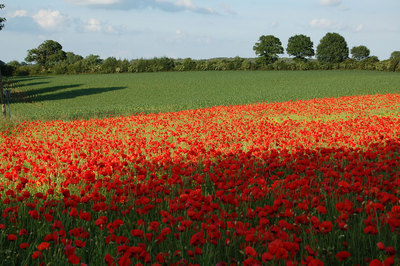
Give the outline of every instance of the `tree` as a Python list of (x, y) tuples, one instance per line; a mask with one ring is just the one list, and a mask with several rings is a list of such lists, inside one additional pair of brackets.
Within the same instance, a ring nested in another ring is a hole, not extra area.
[(311, 57), (315, 55), (314, 49), (313, 47), (313, 43), (309, 37), (301, 34), (302, 35), (296, 35), (289, 38), (287, 48), (286, 50), (289, 55), (295, 56), (295, 59), (299, 59), (304, 60), (306, 56), (307, 57)]
[(391, 55), (390, 59), (399, 58), (400, 58), (400, 51), (395, 51), (391, 53)]
[(108, 57), (103, 63), (101, 66), (102, 71), (106, 73), (115, 73), (118, 65), (118, 60), (114, 57)]
[(370, 51), (366, 46), (362, 45), (358, 46), (356, 46), (351, 49), (352, 58), (356, 60), (361, 61), (369, 57), (370, 53)]
[(264, 35), (260, 36), (259, 40), (253, 47), (253, 49), (258, 56), (263, 59), (268, 64), (272, 63), (278, 60), (278, 54), (283, 54), (284, 50), (282, 46), (281, 42), (279, 39), (272, 35)]
[[(6, 117), (6, 113), (5, 104), (4, 95), (3, 86), (1, 70), (1, 64), (0, 66), (0, 99), (2, 108), (2, 112), (5, 119)], [(0, 30), (2, 30), (4, 26), (4, 22), (7, 20), (4, 18), (0, 17)], [(4, 8), (5, 7), (4, 4), (0, 4), (0, 10)]]
[(83, 59), (84, 66), (86, 70), (87, 71), (91, 72), (95, 72), (100, 69), (100, 66), (103, 62), (99, 55), (95, 55), (91, 54), (87, 56)]
[(327, 63), (339, 63), (347, 59), (349, 54), (349, 50), (346, 42), (344, 37), (337, 33), (328, 33), (321, 39), (317, 49), (317, 59), (322, 62)]
[[(4, 26), (4, 23), (2, 23), (6, 21), (6, 18), (0, 17), (0, 29), (1, 31)], [(0, 9), (3, 9), (5, 7), (4, 4), (0, 4)]]
[(36, 48), (31, 50), (28, 50), (28, 54), (26, 58), (24, 59), (28, 62), (36, 62), (40, 65), (46, 68), (47, 68), (57, 63), (66, 59), (66, 54), (62, 49), (62, 45), (59, 43), (55, 41), (51, 40), (47, 40), (41, 44)]
[(65, 62), (69, 65), (73, 64), (83, 59), (83, 57), (79, 55), (77, 55), (72, 52), (68, 52), (66, 53)]

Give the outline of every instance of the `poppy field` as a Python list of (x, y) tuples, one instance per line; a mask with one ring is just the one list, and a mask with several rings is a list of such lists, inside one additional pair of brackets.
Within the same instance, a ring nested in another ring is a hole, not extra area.
[(400, 237), (400, 93), (384, 94), (225, 106), (175, 112), (67, 121), (56, 120), (24, 122), (0, 133), (0, 259), (6, 265), (272, 265), (399, 265)]

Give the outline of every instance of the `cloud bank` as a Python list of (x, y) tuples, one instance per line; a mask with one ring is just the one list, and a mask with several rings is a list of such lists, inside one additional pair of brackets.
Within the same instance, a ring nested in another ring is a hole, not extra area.
[(211, 8), (205, 7), (200, 7), (195, 4), (192, 0), (177, 0), (173, 1), (167, 0), (63, 0), (69, 3), (74, 5), (85, 6), (95, 8), (119, 9), (120, 10), (137, 9), (152, 8), (170, 12), (189, 11), (197, 13), (208, 14), (216, 14), (215, 10)]
[(340, 5), (342, 1), (340, 0), (320, 0), (320, 4), (326, 6), (338, 6)]

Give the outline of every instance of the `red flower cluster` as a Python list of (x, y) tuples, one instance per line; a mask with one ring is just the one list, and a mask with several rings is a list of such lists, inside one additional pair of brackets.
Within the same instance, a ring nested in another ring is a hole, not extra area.
[(0, 198), (1, 202), (0, 243), (3, 250), (15, 250), (10, 264), (37, 263), (131, 265), (135, 264), (172, 265), (214, 264), (219, 265), (260, 265), (264, 263), (286, 263), (290, 265), (331, 265), (342, 261), (353, 264), (391, 265), (400, 263), (396, 250), (400, 249), (400, 119), (398, 115), (400, 94), (389, 94), (223, 107), (168, 113), (73, 121), (24, 122), (11, 131), (0, 132)]

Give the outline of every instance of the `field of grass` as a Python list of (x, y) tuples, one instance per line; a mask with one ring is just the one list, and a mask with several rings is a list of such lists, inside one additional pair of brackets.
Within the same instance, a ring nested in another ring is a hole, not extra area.
[(16, 120), (31, 119), (35, 120), (62, 119), (66, 120), (95, 117), (104, 117), (110, 115), (129, 115), (133, 113), (154, 113), (203, 108), (222, 105), (235, 105), (251, 103), (311, 99), (315, 98), (373, 94), (396, 93), (400, 92), (400, 73), (369, 72), (365, 71), (318, 71), (302, 72), (278, 71), (271, 72), (257, 71), (243, 72), (185, 72), (163, 73), (82, 75), (26, 77), (16, 78), (17, 84), (17, 94), (13, 90), (11, 106), (12, 117)]

